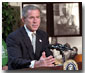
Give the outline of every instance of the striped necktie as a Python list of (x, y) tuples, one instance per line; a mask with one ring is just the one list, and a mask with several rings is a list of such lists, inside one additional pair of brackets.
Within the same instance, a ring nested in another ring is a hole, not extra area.
[(32, 44), (34, 53), (35, 53), (36, 47), (36, 35), (33, 31), (32, 36)]

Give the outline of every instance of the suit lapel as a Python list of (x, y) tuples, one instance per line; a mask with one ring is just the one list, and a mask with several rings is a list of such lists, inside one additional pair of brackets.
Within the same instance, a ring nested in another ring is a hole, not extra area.
[[(22, 27), (21, 32), (22, 34), (23, 41), (25, 45), (26, 46), (29, 54), (32, 60), (34, 60), (35, 58), (38, 59), (40, 56), (42, 50), (42, 43), (43, 42), (41, 36), (38, 31), (36, 32), (36, 50), (34, 55), (34, 52), (33, 52), (33, 47), (31, 43), (31, 41), (26, 32), (24, 27)], [(35, 56), (34, 56), (35, 55)]]
[(37, 31), (36, 34), (36, 52), (35, 53), (36, 57), (39, 57), (41, 52), (40, 52), (42, 48), (42, 41), (41, 37)]
[(33, 47), (31, 43), (31, 41), (29, 37), (26, 32), (24, 27), (22, 27), (21, 31), (21, 33), (22, 31), (23, 41), (27, 48), (29, 54), (32, 60), (34, 60), (34, 56)]

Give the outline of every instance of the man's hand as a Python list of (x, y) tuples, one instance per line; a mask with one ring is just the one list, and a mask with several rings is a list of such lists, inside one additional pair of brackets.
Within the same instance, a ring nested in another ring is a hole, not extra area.
[(45, 52), (43, 52), (42, 55), (43, 58), (46, 58)]
[(53, 58), (53, 56), (46, 57), (45, 52), (43, 52), (41, 58), (40, 56), (40, 60), (35, 62), (34, 68), (35, 67), (53, 67), (55, 65), (53, 63), (55, 62), (55, 58)]

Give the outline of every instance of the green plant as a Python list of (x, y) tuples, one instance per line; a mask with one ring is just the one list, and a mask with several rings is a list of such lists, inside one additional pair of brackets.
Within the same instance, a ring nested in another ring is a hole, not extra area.
[(19, 9), (18, 10), (15, 8), (11, 6), (10, 6), (8, 2), (2, 2), (2, 36), (4, 40), (5, 40), (9, 33), (13, 31), (13, 26), (17, 24), (18, 24), (20, 16), (20, 15), (19, 11), (18, 13)]

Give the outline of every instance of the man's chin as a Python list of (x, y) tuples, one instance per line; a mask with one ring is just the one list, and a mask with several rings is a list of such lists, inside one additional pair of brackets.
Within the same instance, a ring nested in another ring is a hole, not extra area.
[(35, 28), (34, 27), (33, 31), (37, 31), (39, 29)]

